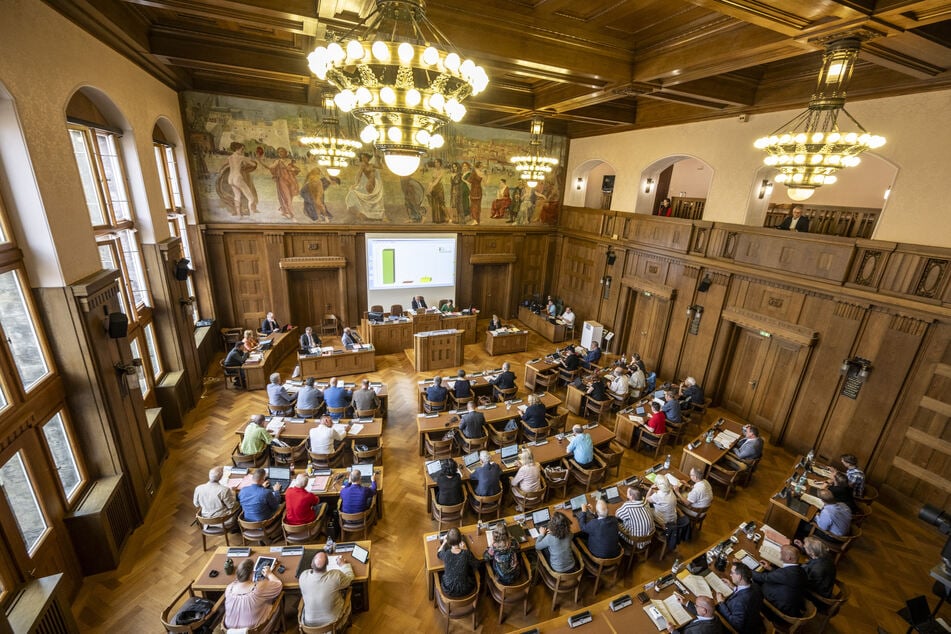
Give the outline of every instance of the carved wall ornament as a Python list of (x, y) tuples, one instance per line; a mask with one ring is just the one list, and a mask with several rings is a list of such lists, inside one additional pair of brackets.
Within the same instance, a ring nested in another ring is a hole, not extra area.
[(929, 258), (926, 262), (922, 270), (915, 288), (914, 294), (920, 297), (933, 298), (937, 297), (940, 291), (948, 270), (948, 260)]
[(770, 296), (767, 301), (767, 303), (770, 307), (777, 308), (782, 308), (785, 302), (784, 298), (774, 296)]
[(734, 259), (739, 236), (738, 232), (727, 232), (726, 240), (725, 241), (722, 256), (729, 259)]
[(856, 269), (854, 283), (865, 286), (872, 286), (882, 259), (883, 251), (865, 250), (862, 254), (861, 261)]

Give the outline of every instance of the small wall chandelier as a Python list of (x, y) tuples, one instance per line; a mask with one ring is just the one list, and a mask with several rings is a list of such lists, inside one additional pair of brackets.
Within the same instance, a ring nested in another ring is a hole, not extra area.
[(359, 141), (346, 138), (341, 133), (336, 106), (331, 95), (323, 95), (323, 112), (320, 125), (314, 137), (302, 137), (298, 140), (302, 145), (311, 146), (309, 153), (317, 158), (318, 165), (324, 167), (330, 176), (339, 176), (341, 169), (347, 167), (356, 156), (356, 152), (363, 144)]
[(441, 147), (445, 141), (439, 130), (450, 121), (459, 122), (467, 112), (462, 102), (468, 97), (484, 90), (489, 80), (484, 70), (470, 59), (463, 60), (441, 32), (425, 17), (425, 0), (376, 0), (376, 9), (343, 37), (316, 48), (308, 57), (309, 68), (319, 79), (328, 81), (339, 90), (333, 99), (341, 112), (350, 112), (365, 125), (360, 135), (364, 143), (372, 143), (383, 155), (388, 169), (401, 176), (412, 174), (419, 166), (421, 156), (429, 150)]
[[(853, 167), (860, 163), (859, 154), (880, 147), (886, 142), (882, 136), (869, 134), (844, 108), (847, 88), (861, 44), (855, 37), (834, 41), (827, 46), (819, 75), (817, 88), (806, 110), (768, 136), (756, 140), (754, 147), (767, 151), (769, 155), (764, 160), (765, 165), (778, 168), (779, 172), (774, 181), (784, 184), (791, 199), (801, 201), (810, 198), (818, 187), (835, 183), (838, 178), (834, 175), (840, 168)], [(859, 131), (840, 132), (837, 119), (840, 113), (844, 114)]]
[(531, 128), (530, 155), (511, 157), (510, 162), (515, 164), (515, 168), (520, 174), (520, 178), (525, 181), (529, 188), (533, 188), (551, 172), (554, 166), (558, 165), (558, 159), (553, 157), (540, 156), (541, 137), (543, 130), (544, 123), (542, 118), (535, 116), (532, 121)]

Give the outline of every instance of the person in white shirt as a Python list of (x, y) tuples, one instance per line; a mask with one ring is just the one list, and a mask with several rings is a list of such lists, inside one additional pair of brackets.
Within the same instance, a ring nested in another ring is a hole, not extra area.
[(318, 454), (329, 454), (333, 453), (335, 443), (343, 440), (346, 436), (346, 432), (341, 432), (334, 429), (332, 417), (325, 414), (321, 419), (320, 423), (310, 430), (309, 436), (310, 440), (310, 452)]
[(565, 323), (565, 325), (570, 327), (574, 325), (575, 319), (575, 315), (572, 311), (571, 306), (566, 307), (564, 313), (560, 316), (561, 320)]
[(613, 377), (609, 387), (610, 391), (620, 397), (626, 397), (629, 391), (629, 382), (628, 378), (620, 367), (618, 367), (613, 370)]
[(628, 381), (631, 394), (636, 398), (640, 397), (646, 385), (646, 377), (643, 371), (637, 364), (631, 363), (630, 368), (631, 372), (628, 377)]
[(521, 466), (514, 477), (510, 481), (512, 488), (518, 487), (522, 492), (532, 492), (542, 489), (541, 468), (534, 460), (533, 454), (530, 449), (525, 448), (521, 451), (519, 461)]
[(654, 517), (659, 528), (664, 528), (670, 523), (676, 522), (677, 518), (677, 497), (673, 492), (665, 476), (659, 475), (656, 482), (649, 491), (647, 501), (653, 505)]
[(322, 627), (335, 623), (343, 623), (349, 615), (351, 608), (350, 604), (344, 602), (342, 590), (351, 585), (355, 575), (350, 563), (342, 563), (342, 557), (337, 556), (331, 564), (326, 552), (318, 551), (312, 561), (311, 568), (301, 573), (299, 580), (303, 609), (303, 623), (308, 626)]
[(709, 482), (703, 478), (703, 474), (694, 466), (690, 471), (690, 477), (693, 485), (685, 497), (680, 491), (674, 491), (680, 501), (686, 503), (686, 506), (682, 504), (679, 507), (681, 511), (690, 516), (695, 517), (698, 512), (706, 511), (711, 505), (713, 501), (713, 493), (712, 488)]
[(225, 516), (234, 511), (238, 504), (235, 494), (230, 488), (220, 483), (223, 473), (223, 469), (220, 465), (209, 469), (209, 481), (196, 487), (193, 496), (193, 505), (198, 507), (201, 517), (210, 518)]

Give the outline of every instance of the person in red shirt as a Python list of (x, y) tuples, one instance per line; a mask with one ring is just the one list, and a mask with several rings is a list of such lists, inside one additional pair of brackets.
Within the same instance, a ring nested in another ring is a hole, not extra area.
[(302, 473), (297, 475), (285, 493), (286, 513), (285, 520), (288, 525), (303, 525), (313, 521), (316, 517), (316, 508), (320, 503), (318, 496), (306, 490), (308, 479), (306, 475)]
[(661, 407), (659, 403), (653, 400), (651, 403), (652, 414), (645, 426), (652, 433), (659, 435), (665, 433), (666, 429), (666, 415), (661, 411)]

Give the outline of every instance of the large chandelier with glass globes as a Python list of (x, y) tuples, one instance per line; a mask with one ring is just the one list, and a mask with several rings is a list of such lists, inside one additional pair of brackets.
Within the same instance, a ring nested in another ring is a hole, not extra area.
[(442, 33), (425, 17), (425, 0), (376, 0), (376, 8), (356, 27), (344, 36), (317, 47), (308, 57), (309, 68), (319, 79), (329, 81), (338, 91), (333, 99), (340, 111), (352, 113), (364, 126), (359, 137), (366, 143), (371, 143), (382, 153), (387, 167), (400, 176), (412, 174), (418, 167), (423, 154), (444, 144), (445, 140), (440, 131), (449, 121), (458, 122), (466, 115), (463, 100), (484, 90), (489, 80), (484, 70), (470, 59), (462, 59)]
[(332, 95), (326, 94), (323, 98), (323, 111), (321, 121), (314, 137), (302, 137), (298, 140), (302, 145), (310, 146), (309, 153), (316, 158), (318, 165), (325, 168), (329, 176), (339, 176), (341, 169), (347, 167), (356, 156), (356, 151), (363, 146), (362, 142), (346, 138), (341, 132), (335, 104)]
[[(837, 170), (857, 166), (861, 161), (859, 155), (868, 150), (880, 147), (886, 142), (882, 136), (869, 134), (844, 108), (847, 88), (860, 48), (860, 40), (853, 38), (834, 41), (826, 47), (816, 90), (806, 110), (771, 134), (756, 140), (754, 147), (768, 152), (763, 164), (780, 170), (774, 181), (787, 186), (787, 194), (792, 200), (801, 201), (810, 198), (818, 187), (835, 183)], [(842, 113), (857, 129), (849, 131), (840, 130), (837, 119)]]
[(531, 126), (530, 154), (526, 156), (517, 156), (510, 159), (519, 173), (520, 179), (525, 181), (529, 188), (535, 188), (552, 170), (559, 163), (557, 158), (544, 156), (540, 154), (541, 138), (544, 123), (542, 117), (534, 117)]

